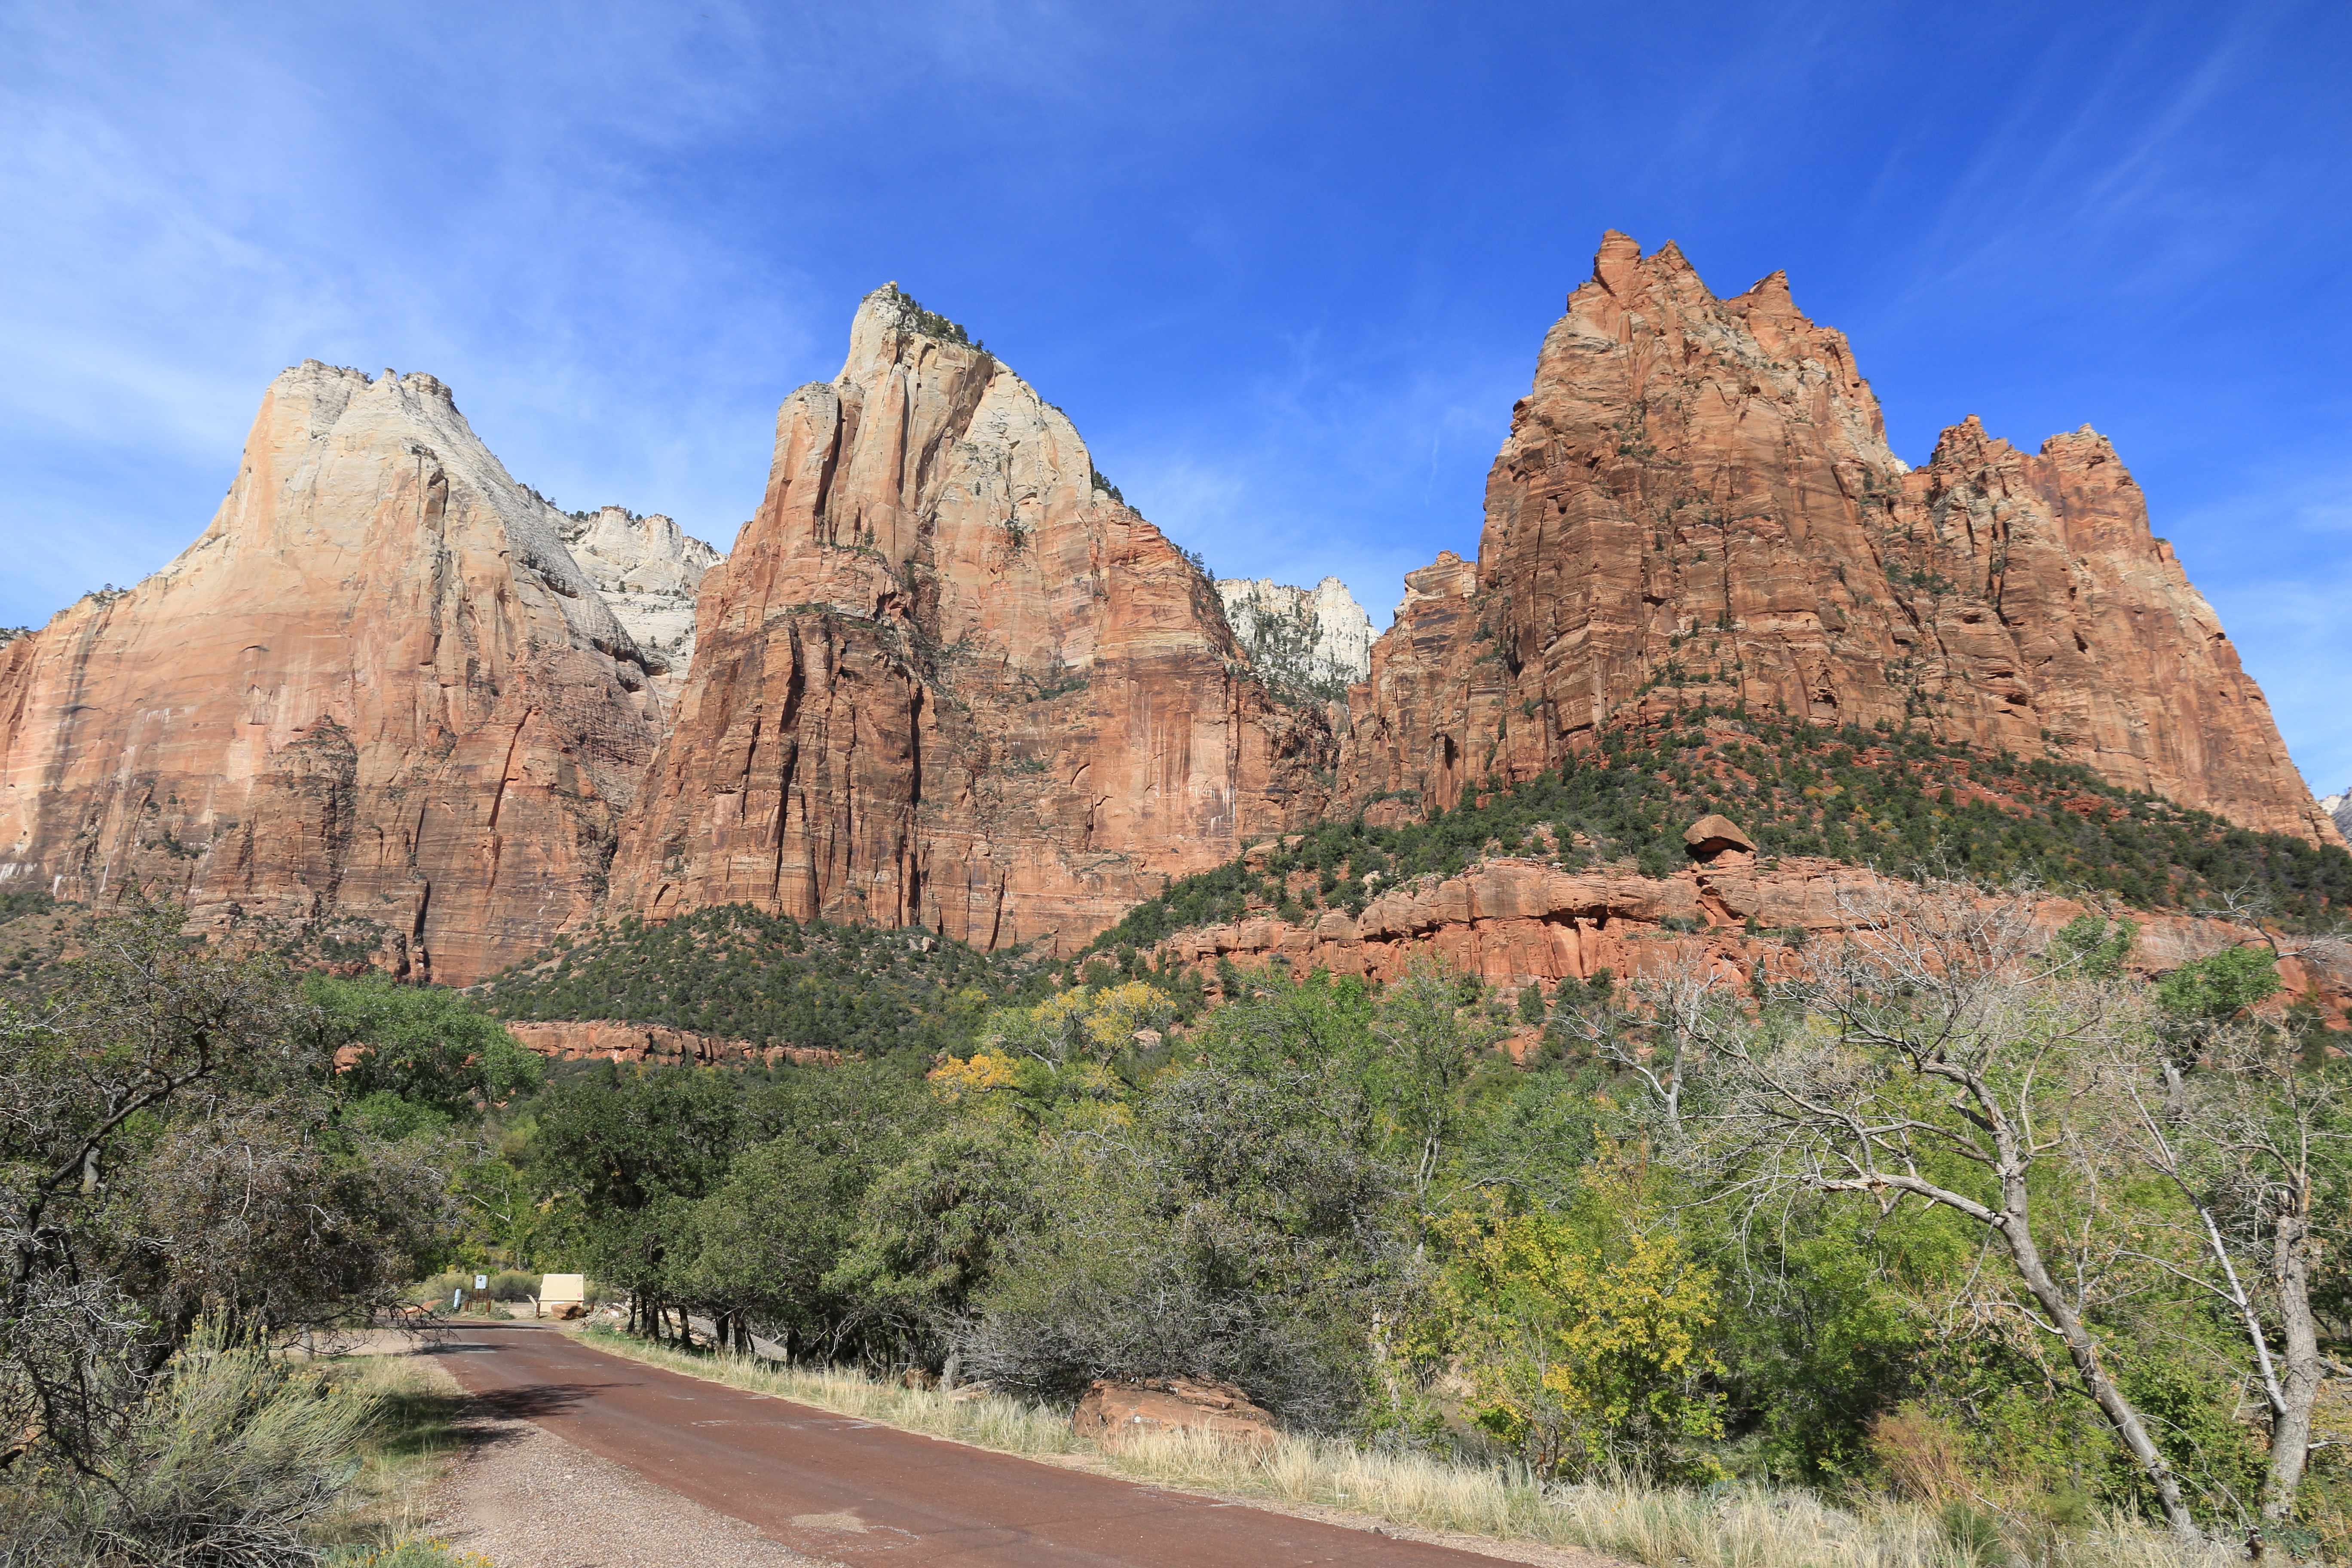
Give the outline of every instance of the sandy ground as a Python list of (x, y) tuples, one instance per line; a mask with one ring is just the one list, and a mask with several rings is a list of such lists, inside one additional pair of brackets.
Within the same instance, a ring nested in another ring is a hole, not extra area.
[(816, 1568), (823, 1561), (789, 1551), (749, 1525), (705, 1508), (522, 1420), (472, 1418), (460, 1425), (469, 1446), (435, 1491), (431, 1531), (454, 1547), (482, 1554), (499, 1568)]

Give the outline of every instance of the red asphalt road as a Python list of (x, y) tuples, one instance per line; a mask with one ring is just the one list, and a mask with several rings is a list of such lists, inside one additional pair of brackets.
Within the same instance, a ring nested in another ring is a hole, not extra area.
[(849, 1564), (1048, 1565), (1052, 1568), (1181, 1568), (1343, 1563), (1371, 1568), (1493, 1568), (1494, 1558), (1295, 1518), (969, 1447), (703, 1381), (604, 1352), (554, 1329), (521, 1324), (466, 1326), (436, 1351), (486, 1415), (523, 1418), (695, 1501), (746, 1522), (793, 1550)]

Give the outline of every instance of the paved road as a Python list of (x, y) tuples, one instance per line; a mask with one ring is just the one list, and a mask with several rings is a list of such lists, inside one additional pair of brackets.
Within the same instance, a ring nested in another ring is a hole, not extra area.
[(465, 1324), (436, 1352), (488, 1414), (524, 1418), (714, 1510), (746, 1521), (790, 1548), (845, 1563), (994, 1565), (1053, 1568), (1212, 1568), (1340, 1563), (1373, 1568), (1495, 1568), (1492, 1558), (1209, 1500), (913, 1435), (666, 1371), (604, 1352), (549, 1327)]

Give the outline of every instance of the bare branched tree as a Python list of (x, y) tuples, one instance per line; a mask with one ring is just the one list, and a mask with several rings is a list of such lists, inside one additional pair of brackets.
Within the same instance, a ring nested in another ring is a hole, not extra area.
[(2032, 889), (1997, 895), (1962, 883), (1888, 884), (1845, 898), (1846, 940), (1813, 958), (1808, 977), (1786, 988), (1805, 1020), (1797, 1026), (1727, 1032), (1708, 1047), (1711, 1083), (1702, 1148), (1733, 1195), (1806, 1191), (1861, 1194), (1888, 1211), (1907, 1201), (1934, 1205), (1973, 1222), (2023, 1289), (2006, 1298), (2015, 1311), (2063, 1347), (2079, 1383), (2136, 1462), (2174, 1530), (2187, 1538), (2200, 1534), (2177, 1474), (2107, 1364), (2088, 1310), (2104, 1287), (2101, 1262), (2049, 1209), (2048, 1188), (2097, 1183), (2103, 1109), (2098, 1066), (2143, 1025), (2121, 988), (2084, 975), (2067, 954), (2049, 954)]
[(2145, 1250), (2144, 1261), (2211, 1299), (2239, 1326), (2247, 1350), (2247, 1374), (2269, 1417), (2269, 1457), (2261, 1505), (2264, 1538), (2292, 1521), (2313, 1444), (2314, 1412), (2326, 1373), (2313, 1302), (2313, 1284), (2324, 1247), (2344, 1242), (2352, 1225), (2330, 1195), (2339, 1195), (2352, 1155), (2352, 1097), (2340, 1067), (2306, 1068), (2289, 1032), (2266, 1020), (2244, 1019), (2207, 1035), (2198, 1061), (2183, 1073), (2168, 1046), (2154, 1040), (2123, 1040), (2109, 1060), (2119, 1112), (2111, 1125), (2132, 1156), (2170, 1184), (2186, 1206), (2184, 1246), (2172, 1255)]
[(1638, 978), (1629, 988), (1633, 1006), (1622, 1007), (1614, 1001), (1583, 998), (1558, 1002), (1552, 1011), (1552, 1027), (1593, 1057), (1642, 1083), (1668, 1138), (1677, 1142), (1683, 1137), (1685, 1106), (1690, 1086), (1703, 1071), (1712, 1043), (1745, 1026), (1741, 1010), (1715, 962), (1700, 957), (1661, 975)]

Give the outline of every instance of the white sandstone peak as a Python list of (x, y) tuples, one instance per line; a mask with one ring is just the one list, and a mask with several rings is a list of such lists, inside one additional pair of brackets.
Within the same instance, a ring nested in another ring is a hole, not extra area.
[(1252, 662), (1271, 683), (1328, 690), (1361, 680), (1369, 672), (1372, 628), (1370, 617), (1339, 578), (1327, 575), (1311, 589), (1276, 583), (1271, 578), (1219, 580), (1216, 585), (1234, 632), (1250, 655)]

